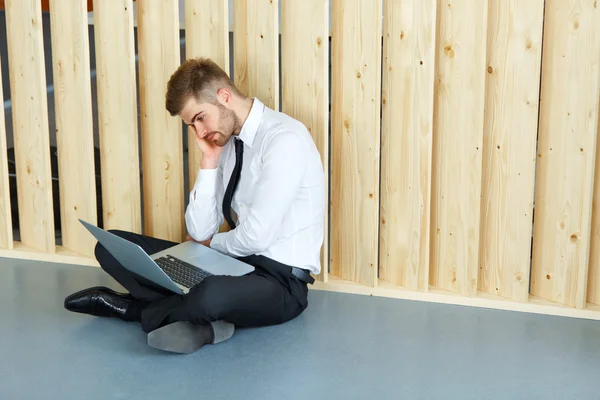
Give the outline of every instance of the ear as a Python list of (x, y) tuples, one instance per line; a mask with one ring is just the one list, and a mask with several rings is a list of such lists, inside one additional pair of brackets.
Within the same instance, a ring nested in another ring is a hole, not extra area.
[(232, 103), (233, 97), (233, 96), (230, 90), (224, 87), (223, 87), (217, 90), (217, 99), (220, 104), (228, 108), (230, 108)]

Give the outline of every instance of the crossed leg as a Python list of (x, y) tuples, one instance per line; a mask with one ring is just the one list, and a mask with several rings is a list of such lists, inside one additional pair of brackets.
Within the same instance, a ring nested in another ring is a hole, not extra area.
[[(230, 276), (211, 276), (183, 295), (175, 294), (132, 272), (123, 267), (99, 242), (95, 249), (95, 255), (101, 267), (124, 287), (138, 303), (139, 315), (137, 319), (146, 333), (153, 332), (163, 327), (179, 322), (184, 322), (199, 326), (220, 322), (235, 326), (254, 327), (281, 324), (299, 316), (307, 307), (307, 285), (286, 271), (274, 270), (264, 263), (261, 258), (249, 258), (248, 262), (254, 265), (256, 270), (248, 275), (236, 277)], [(113, 233), (140, 246), (149, 255), (176, 245), (177, 243), (120, 230), (109, 230)]]

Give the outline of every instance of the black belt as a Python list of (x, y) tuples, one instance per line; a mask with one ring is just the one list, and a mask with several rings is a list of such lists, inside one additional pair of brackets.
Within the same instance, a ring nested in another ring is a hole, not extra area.
[(291, 267), (292, 271), (292, 274), (302, 281), (307, 283), (309, 284), (313, 284), (315, 280), (311, 275), (310, 272), (304, 269), (299, 268), (295, 267)]
[(256, 267), (257, 266), (266, 270), (273, 269), (278, 269), (284, 273), (287, 280), (287, 271), (291, 270), (292, 275), (304, 282), (309, 284), (313, 284), (315, 280), (311, 275), (308, 270), (284, 264), (264, 256), (252, 255), (242, 257), (238, 257), (239, 260), (247, 263)]

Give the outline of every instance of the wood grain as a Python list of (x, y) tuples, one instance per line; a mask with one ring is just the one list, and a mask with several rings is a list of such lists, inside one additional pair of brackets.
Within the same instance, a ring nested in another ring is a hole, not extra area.
[(431, 170), (433, 120), (433, 92), (435, 61), (436, 0), (386, 0), (384, 5), (385, 15), (383, 57), (382, 134), (381, 157), (380, 279), (414, 290), (427, 291), (429, 275)]
[[(282, 3), (282, 111), (304, 123), (310, 132), (321, 155), (325, 172), (325, 187), (329, 186), (329, 134), (328, 129), (329, 103), (328, 83), (329, 19), (329, 0), (292, 0)], [(326, 209), (324, 225), (324, 239), (321, 254), (321, 273), (318, 280), (326, 282), (329, 262), (328, 239), (329, 214)], [(328, 204), (328, 196), (326, 192), (326, 204)]]
[[(229, 74), (230, 70), (229, 47), (229, 0), (185, 0), (185, 15), (186, 59), (201, 57), (209, 57)], [(193, 134), (188, 132), (188, 151), (189, 187), (193, 187), (196, 180), (202, 154), (198, 148)], [(223, 226), (229, 226), (226, 222)]]
[(144, 202), (144, 230), (147, 235), (170, 241), (180, 242), (184, 240), (184, 212), (183, 151), (181, 139), (182, 131), (181, 119), (171, 116), (165, 107), (164, 100), (168, 80), (180, 64), (179, 25), (179, 0), (164, 0), (160, 2), (139, 2), (137, 8), (139, 61), (143, 180)]
[(531, 293), (536, 296), (573, 307), (582, 308), (586, 305), (592, 204), (599, 96), (600, 28), (600, 10), (592, 1), (580, 0), (546, 1), (543, 53), (539, 136), (538, 143), (537, 185), (536, 190)]
[(431, 214), (432, 244), (430, 274), (430, 284), (438, 288), (468, 296), (475, 296), (477, 291), (482, 153), (485, 89), (486, 34), (487, 24), (487, 2), (478, 0), (439, 0), (437, 16), (437, 62), (435, 84), (432, 208)]
[(544, 0), (490, 0), (489, 5), (486, 88), (483, 152), (482, 205), (480, 243), (479, 290), (520, 301), (527, 301), (529, 297), (529, 278), (531, 250), (535, 167), (538, 124), (540, 73)]
[(62, 246), (73, 251), (89, 256), (93, 256), (95, 240), (78, 220), (80, 218), (93, 224), (97, 223), (97, 216), (93, 132), (93, 124), (90, 70), (90, 58), (86, 0), (53, 0), (50, 5), (53, 74), (54, 78), (54, 97), (56, 117), (56, 132), (58, 155), (58, 169), (60, 194), (61, 228)]
[[(594, 180), (594, 192), (592, 202), (592, 218), (589, 269), (588, 277), (587, 302), (593, 304), (600, 305), (600, 159), (596, 154), (596, 160)], [(597, 135), (600, 135), (600, 107), (596, 117), (598, 120), (598, 126)], [(599, 143), (597, 139), (596, 148), (597, 153)]]
[(105, 229), (121, 229), (141, 234), (141, 203), (139, 154), (134, 39), (134, 27), (132, 4), (132, 0), (118, 0), (112, 1), (94, 0), (95, 50), (96, 54), (99, 128), (101, 161), (103, 220)]
[(382, 4), (380, 0), (354, 0), (350, 1), (334, 0), (332, 4), (333, 19), (332, 48), (332, 88), (331, 121), (332, 136), (331, 143), (331, 189), (330, 262), (332, 275), (373, 287), (377, 284), (378, 263), (379, 187), (381, 91), (381, 60)]
[(6, 0), (6, 19), (9, 71), (13, 118), (13, 128), (18, 194), (19, 221), (20, 237), (23, 245), (50, 253), (55, 253), (55, 235), (50, 158), (50, 151), (44, 51), (41, 9), (37, 0)]
[(279, 1), (269, 0), (235, 0), (234, 5), (234, 81), (239, 90), (245, 95), (258, 98), (268, 107), (279, 110), (280, 97), (279, 92), (279, 13), (278, 8)]

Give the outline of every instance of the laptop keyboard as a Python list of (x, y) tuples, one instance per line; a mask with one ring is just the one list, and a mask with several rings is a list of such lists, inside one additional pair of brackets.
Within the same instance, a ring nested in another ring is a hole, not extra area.
[(173, 281), (185, 287), (190, 288), (196, 285), (212, 274), (206, 271), (167, 254), (166, 256), (161, 257), (154, 260)]

